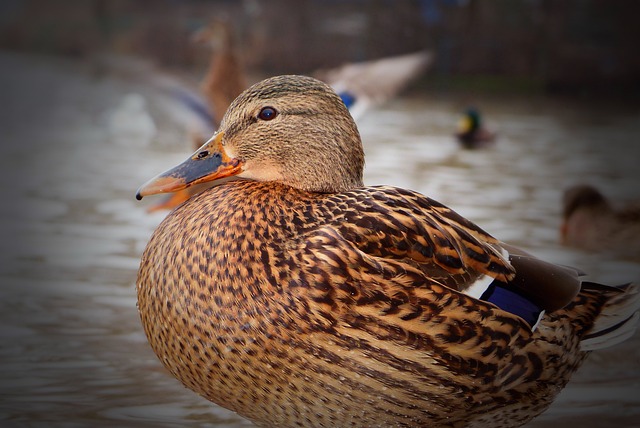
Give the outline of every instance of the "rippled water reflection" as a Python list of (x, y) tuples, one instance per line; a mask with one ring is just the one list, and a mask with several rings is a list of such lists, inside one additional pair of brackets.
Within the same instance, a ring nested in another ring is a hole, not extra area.
[[(3, 83), (1, 182), (5, 202), (0, 210), (2, 244), (0, 303), (1, 335), (0, 426), (251, 426), (246, 421), (192, 394), (166, 373), (146, 343), (136, 312), (134, 282), (139, 257), (149, 235), (165, 214), (147, 214), (144, 209), (152, 201), (136, 202), (133, 197), (136, 188), (151, 176), (185, 158), (187, 149), (179, 119), (163, 106), (163, 98), (149, 85), (108, 77), (94, 67), (9, 55), (0, 56), (0, 79)], [(559, 247), (557, 238), (560, 193), (565, 186), (584, 181), (595, 183), (618, 201), (638, 197), (638, 173), (640, 118), (638, 110), (594, 108), (546, 100), (500, 99), (476, 101), (483, 109), (490, 125), (501, 133), (496, 147), (478, 152), (461, 151), (450, 135), (464, 102), (435, 96), (427, 98), (404, 98), (365, 116), (360, 124), (367, 155), (366, 183), (392, 184), (418, 190), (451, 206), (498, 237), (521, 246), (545, 258), (586, 269), (595, 280), (613, 283), (640, 279), (640, 263), (615, 260)], [(529, 426), (550, 427), (579, 422), (582, 427), (619, 426), (639, 426), (640, 334), (612, 350), (594, 353), (551, 409)], [(143, 129), (109, 129), (109, 113), (130, 92), (142, 93), (160, 131), (147, 146), (142, 143), (149, 134)]]

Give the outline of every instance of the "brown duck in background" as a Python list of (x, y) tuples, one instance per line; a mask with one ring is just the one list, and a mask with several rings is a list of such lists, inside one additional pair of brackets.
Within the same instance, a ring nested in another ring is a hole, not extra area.
[(582, 362), (588, 351), (612, 345), (634, 334), (640, 295), (633, 286), (614, 288), (580, 281), (577, 271), (541, 261), (496, 239), (446, 207), (418, 193), (389, 186), (363, 187), (364, 155), (359, 133), (343, 102), (327, 85), (306, 76), (282, 76), (265, 80), (249, 88), (232, 103), (216, 135), (179, 166), (151, 180), (139, 190), (137, 198), (228, 177), (240, 178), (202, 191), (169, 214), (153, 234), (142, 257), (137, 283), (138, 302), (143, 328), (154, 351), (170, 372), (190, 389), (262, 426), (368, 427), (383, 426), (513, 427), (522, 425), (546, 409)]
[(210, 48), (212, 53), (209, 68), (200, 85), (201, 92), (208, 101), (215, 122), (218, 127), (230, 103), (243, 91), (247, 88), (246, 73), (241, 63), (236, 47), (233, 27), (229, 21), (223, 19), (215, 20), (208, 26), (198, 31), (191, 38), (196, 43), (202, 44)]
[(560, 232), (562, 244), (569, 246), (595, 252), (610, 252), (625, 258), (640, 260), (640, 204), (630, 205), (620, 210), (616, 210), (608, 199), (595, 187), (588, 185), (577, 185), (565, 190), (563, 197), (563, 219)]

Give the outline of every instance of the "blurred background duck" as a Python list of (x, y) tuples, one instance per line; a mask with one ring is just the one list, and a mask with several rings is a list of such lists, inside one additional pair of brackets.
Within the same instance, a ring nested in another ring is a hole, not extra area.
[(596, 187), (589, 185), (576, 185), (565, 190), (563, 197), (563, 218), (560, 231), (561, 242), (565, 245), (590, 251), (603, 252), (611, 252), (626, 258), (640, 260), (640, 204), (636, 202), (619, 210), (615, 209), (612, 203)]
[(200, 183), (236, 178), (197, 194), (169, 214), (154, 232), (142, 256), (136, 286), (141, 320), (150, 345), (167, 369), (188, 388), (262, 426), (386, 427), (391, 426), (521, 426), (547, 408), (591, 350), (614, 345), (634, 334), (640, 297), (634, 286), (615, 288), (581, 281), (576, 270), (547, 263), (499, 241), (443, 205), (416, 192), (389, 186), (364, 187), (363, 180), (364, 153), (358, 130), (343, 102), (326, 84), (305, 76), (279, 76), (257, 83), (233, 101), (217, 134), (182, 164), (154, 178), (140, 188), (137, 197), (173, 191)]
[(200, 85), (201, 91), (207, 101), (212, 113), (213, 120), (217, 128), (231, 102), (248, 87), (245, 69), (241, 62), (236, 46), (233, 26), (229, 20), (223, 19), (218, 19), (196, 32), (192, 37), (192, 41), (207, 47), (211, 50), (211, 57), (209, 67)]
[(351, 114), (357, 122), (369, 109), (384, 104), (396, 96), (429, 68), (433, 62), (434, 54), (426, 50), (407, 54), (360, 62), (348, 63), (333, 69), (315, 71), (312, 75), (317, 78), (329, 84), (338, 94), (349, 109)]
[(456, 137), (462, 146), (467, 149), (472, 149), (486, 147), (494, 143), (495, 141), (495, 134), (484, 127), (480, 111), (474, 107), (469, 107), (459, 121)]

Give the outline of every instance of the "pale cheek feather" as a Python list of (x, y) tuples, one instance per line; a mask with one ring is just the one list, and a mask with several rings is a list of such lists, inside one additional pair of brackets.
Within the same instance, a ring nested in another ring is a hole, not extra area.
[(262, 161), (258, 162), (250, 161), (246, 161), (242, 172), (237, 176), (243, 178), (260, 181), (282, 181), (284, 177), (280, 169), (275, 164)]
[[(281, 181), (283, 177), (281, 171), (274, 162), (268, 162), (263, 159), (259, 161), (251, 160), (245, 160), (241, 173), (237, 175), (239, 177), (252, 180), (261, 181)], [(237, 151), (231, 144), (227, 144), (224, 148), (227, 155), (231, 158), (237, 158)]]

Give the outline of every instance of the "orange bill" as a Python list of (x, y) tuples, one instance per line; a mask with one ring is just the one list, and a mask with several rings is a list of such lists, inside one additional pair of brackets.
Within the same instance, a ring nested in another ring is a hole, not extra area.
[(204, 183), (239, 174), (242, 170), (242, 163), (239, 159), (228, 157), (222, 145), (223, 132), (219, 132), (208, 141), (189, 158), (179, 165), (153, 178), (139, 188), (135, 197), (139, 200), (146, 196), (155, 194), (176, 192), (200, 183)]

